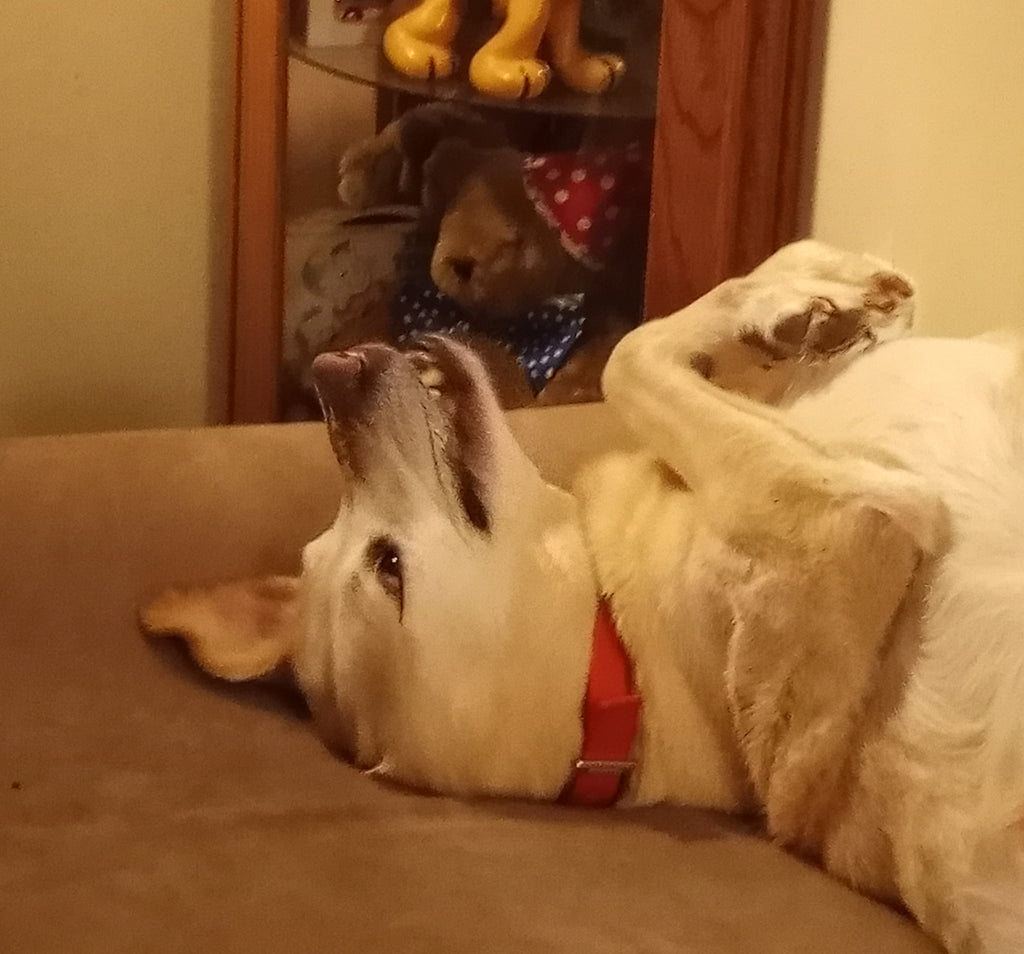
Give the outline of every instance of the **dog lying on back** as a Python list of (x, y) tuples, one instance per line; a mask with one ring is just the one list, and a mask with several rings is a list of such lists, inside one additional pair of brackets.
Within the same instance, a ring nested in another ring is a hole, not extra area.
[(318, 358), (316, 372), (332, 445), (347, 479), (336, 522), (304, 550), (302, 575), (165, 593), (142, 614), (148, 631), (183, 633), (203, 667), (228, 679), (255, 678), (287, 663), (304, 693), (320, 733), (359, 766), (400, 782), (443, 792), (644, 804), (663, 801), (763, 815), (770, 835), (863, 892), (903, 904), (951, 953), (1024, 951), (1024, 383), (1016, 344), (906, 338), (915, 298), (906, 277), (875, 261), (805, 241), (785, 248), (745, 278), (730, 280), (676, 315), (643, 325), (619, 343), (603, 375), (606, 398), (632, 431), (640, 449), (607, 454), (581, 472), (572, 495), (547, 485), (514, 441), (476, 358), (463, 347), (435, 338), (404, 354), (379, 344)]

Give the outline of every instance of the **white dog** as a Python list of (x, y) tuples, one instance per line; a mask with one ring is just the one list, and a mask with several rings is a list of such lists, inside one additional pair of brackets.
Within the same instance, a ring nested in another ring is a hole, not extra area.
[(183, 632), (205, 668), (229, 679), (253, 678), (289, 661), (323, 735), (361, 766), (405, 783), (445, 792), (636, 804), (662, 801), (763, 814), (772, 836), (867, 894), (902, 902), (951, 952), (1024, 952), (1024, 378), (1015, 344), (898, 338), (910, 324), (914, 293), (906, 278), (874, 261), (805, 241), (783, 249), (745, 279), (732, 280), (672, 317), (644, 325), (621, 341), (603, 375), (607, 401), (621, 414), (642, 449), (605, 455), (582, 473), (572, 495), (545, 484), (512, 437), (477, 360), (461, 346), (435, 339), (406, 354), (378, 344), (317, 359), (316, 373), (335, 452), (348, 477), (336, 523), (305, 548), (303, 575), (164, 594), (144, 612), (147, 630)]

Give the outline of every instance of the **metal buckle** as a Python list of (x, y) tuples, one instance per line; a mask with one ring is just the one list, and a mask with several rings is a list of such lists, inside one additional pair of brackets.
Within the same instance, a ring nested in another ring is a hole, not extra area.
[(581, 759), (576, 761), (575, 766), (576, 771), (593, 772), (599, 774), (622, 774), (632, 771), (636, 765), (635, 760), (593, 760)]

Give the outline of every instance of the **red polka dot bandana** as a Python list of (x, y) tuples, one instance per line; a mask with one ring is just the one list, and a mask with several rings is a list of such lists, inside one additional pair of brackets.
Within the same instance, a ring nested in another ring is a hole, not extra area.
[(642, 187), (641, 149), (636, 145), (623, 149), (581, 153), (559, 153), (527, 157), (524, 161), (524, 182), (527, 193), (541, 215), (550, 226), (558, 230), (562, 245), (568, 253), (589, 268), (596, 270), (604, 268), (614, 251), (623, 220), (633, 211)]

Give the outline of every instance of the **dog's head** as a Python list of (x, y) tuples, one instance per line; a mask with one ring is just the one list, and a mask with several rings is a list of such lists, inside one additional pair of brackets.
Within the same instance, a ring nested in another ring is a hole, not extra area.
[(571, 496), (546, 484), (514, 440), (478, 360), (468, 349), (447, 340), (430, 339), (408, 352), (377, 344), (318, 357), (313, 368), (332, 445), (346, 477), (338, 514), (331, 527), (305, 547), (299, 581), (251, 582), (165, 595), (149, 607), (142, 618), (147, 630), (183, 632), (204, 669), (227, 678), (252, 678), (285, 663), (294, 674), (324, 739), (360, 765), (407, 783), (440, 791), (551, 795), (561, 786), (579, 741), (578, 710), (586, 667), (586, 645), (550, 639), (562, 629), (579, 630), (593, 614), (595, 594)]
[[(433, 339), (406, 353), (379, 344), (317, 358), (315, 373), (333, 447), (348, 478), (335, 524), (304, 549), (305, 634), (295, 655), (295, 674), (323, 729), (363, 766), (384, 765), (400, 776), (423, 782), (439, 768), (461, 759), (450, 745), (471, 746), (465, 722), (494, 730), (492, 668), (510, 664), (510, 632), (535, 583), (530, 526), (551, 494), (513, 440), (478, 361), (467, 349), (441, 339)], [(411, 768), (425, 756), (430, 765)]]

